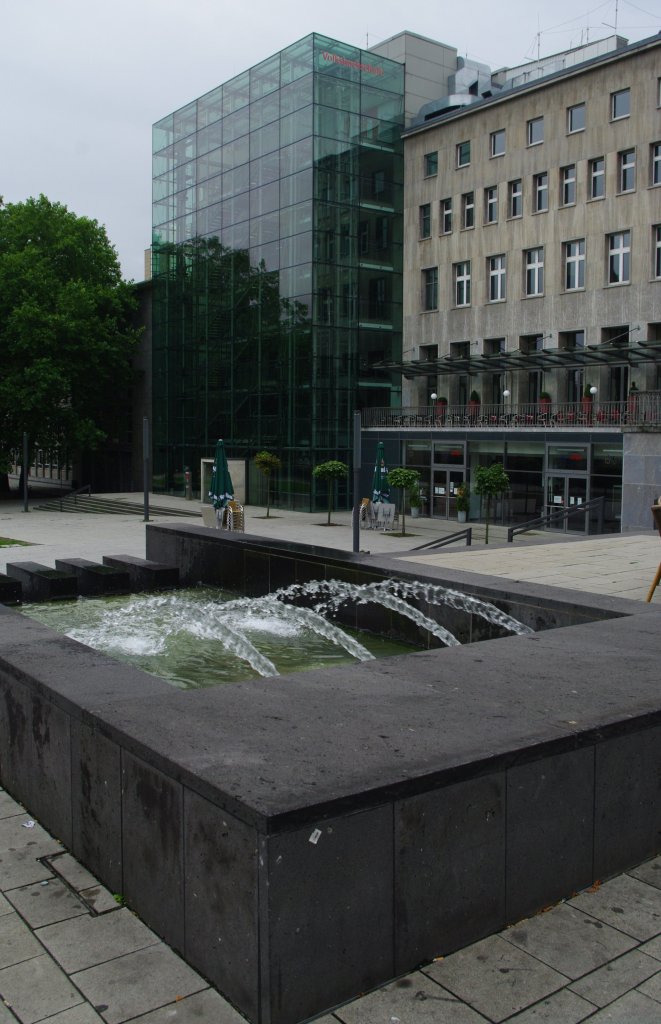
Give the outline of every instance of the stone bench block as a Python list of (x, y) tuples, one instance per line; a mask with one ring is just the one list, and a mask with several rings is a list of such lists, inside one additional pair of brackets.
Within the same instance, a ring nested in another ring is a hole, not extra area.
[(20, 604), (22, 600), (22, 588), (21, 584), (17, 579), (13, 579), (4, 574), (0, 574), (0, 604), (7, 605)]
[(78, 596), (77, 580), (74, 574), (53, 569), (39, 563), (30, 561), (8, 563), (6, 567), (7, 576), (21, 583), (22, 588), (23, 602), (40, 602), (63, 599), (72, 599)]
[(130, 575), (128, 571), (80, 558), (57, 559), (55, 565), (57, 570), (74, 574), (77, 580), (78, 592), (81, 596), (98, 596), (130, 593), (131, 589)]
[(179, 586), (179, 569), (175, 566), (149, 560), (129, 555), (118, 555), (114, 556), (103, 556), (103, 565), (123, 570), (128, 573), (132, 591), (149, 591), (174, 588)]

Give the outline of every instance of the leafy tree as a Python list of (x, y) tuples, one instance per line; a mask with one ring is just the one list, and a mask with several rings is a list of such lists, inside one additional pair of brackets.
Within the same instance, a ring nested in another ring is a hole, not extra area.
[(313, 476), (318, 479), (327, 481), (328, 490), (328, 520), (327, 525), (331, 525), (331, 517), (334, 486), (334, 482), (348, 475), (348, 468), (346, 464), (337, 460), (330, 460), (314, 467), (313, 472)]
[(500, 495), (509, 489), (510, 484), (509, 477), (505, 472), (501, 463), (495, 463), (488, 467), (480, 466), (475, 470), (474, 492), (480, 496), (486, 498), (486, 512), (485, 516), (486, 522), (485, 543), (488, 545), (491, 498)]
[(402, 535), (406, 536), (405, 523), (405, 494), (415, 488), (418, 488), (420, 475), (417, 470), (402, 468), (395, 468), (388, 471), (388, 479), (391, 485), (401, 489), (400, 504), (400, 510), (402, 518)]
[(266, 479), (267, 495), (266, 518), (270, 517), (270, 482), (271, 474), (277, 472), (281, 466), (281, 459), (276, 455), (268, 451), (260, 451), (254, 457), (254, 462), (257, 469), (265, 475)]
[(32, 450), (65, 445), (72, 453), (95, 447), (104, 436), (103, 422), (124, 412), (117, 397), (129, 383), (130, 357), (140, 333), (128, 323), (135, 304), (131, 286), (122, 281), (117, 255), (102, 225), (42, 196), (14, 204), (0, 204), (0, 351), (2, 363), (0, 378), (0, 472), (6, 471), (11, 448), (20, 448), (24, 431), (28, 433)]

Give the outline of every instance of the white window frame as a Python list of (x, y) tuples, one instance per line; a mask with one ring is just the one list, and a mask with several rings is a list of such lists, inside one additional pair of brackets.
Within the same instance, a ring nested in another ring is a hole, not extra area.
[(630, 283), (631, 261), (631, 231), (627, 229), (622, 231), (612, 233), (608, 235), (608, 271), (607, 280), (609, 286), (616, 286)]
[(661, 224), (653, 225), (653, 275), (654, 279), (661, 279)]
[[(526, 134), (528, 148), (529, 147), (542, 144), (544, 140), (544, 119), (543, 115), (527, 121), (527, 136)], [(538, 129), (541, 133), (541, 137), (535, 139)]]
[[(589, 162), (589, 177), (590, 199), (601, 199), (605, 197), (605, 191), (606, 179), (605, 177), (606, 163), (604, 155), (596, 158), (592, 158)], [(600, 181), (600, 190), (599, 194), (595, 194), (595, 184)], [(596, 166), (599, 161), (601, 164), (601, 168), (597, 170)]]
[(493, 302), (506, 301), (506, 254), (499, 254), (488, 258), (488, 274), (489, 284), (488, 301)]
[(485, 197), (484, 224), (494, 224), (498, 222), (498, 186), (485, 187)]
[(506, 130), (503, 128), (495, 131), (490, 134), (490, 156), (493, 158), (503, 156), (506, 151)]
[[(623, 89), (617, 90), (610, 94), (610, 120), (613, 121), (622, 119), (630, 116), (631, 110), (631, 91), (628, 87)], [(622, 113), (616, 113), (619, 98), (623, 98), (627, 96), (626, 111)]]
[(466, 230), (474, 228), (475, 224), (475, 205), (474, 192), (470, 191), (462, 195), (462, 228)]
[(661, 142), (655, 142), (650, 145), (650, 182), (651, 186), (661, 185)]
[(565, 291), (575, 291), (584, 290), (585, 286), (585, 239), (575, 239), (564, 244), (565, 272)]
[[(575, 104), (567, 108), (567, 133), (571, 134), (586, 130), (585, 127), (586, 120), (585, 116), (586, 110), (586, 102), (580, 102), (582, 103)], [(583, 124), (579, 127), (573, 127), (572, 123), (573, 117), (573, 111), (583, 110)]]
[[(470, 165), (471, 161), (471, 144), (470, 140), (466, 140), (456, 145), (456, 168), (462, 168)], [(465, 152), (464, 147), (468, 147)]]
[(563, 206), (571, 206), (576, 204), (577, 187), (576, 170), (576, 164), (570, 164), (561, 168), (561, 201)]
[[(423, 160), (424, 162), (424, 176), (425, 178), (438, 176), (438, 151), (431, 151), (428, 153), (424, 154)], [(430, 170), (431, 165), (434, 165), (434, 169)]]
[(424, 312), (438, 310), (438, 267), (422, 268), (422, 308)]
[[(508, 211), (510, 219), (522, 217), (523, 213), (523, 179), (519, 178), (509, 182), (508, 187)], [(514, 212), (515, 201), (520, 207), (520, 212)]]
[(525, 293), (526, 297), (532, 297), (544, 295), (544, 246), (525, 250)]
[(431, 203), (420, 204), (419, 211), (419, 240), (424, 240), (431, 237), (432, 229), (432, 210)]
[[(636, 180), (636, 151), (634, 147), (618, 152), (618, 193), (631, 192), (635, 190)], [(629, 175), (631, 180), (629, 184), (626, 182)]]
[(548, 172), (546, 171), (534, 174), (534, 189), (533, 193), (534, 213), (548, 212), (549, 207)]
[(440, 234), (451, 234), (453, 229), (452, 223), (453, 217), (453, 204), (451, 196), (440, 201)]
[(466, 307), (471, 305), (471, 260), (457, 262), (453, 266), (454, 294), (454, 303), (456, 307)]

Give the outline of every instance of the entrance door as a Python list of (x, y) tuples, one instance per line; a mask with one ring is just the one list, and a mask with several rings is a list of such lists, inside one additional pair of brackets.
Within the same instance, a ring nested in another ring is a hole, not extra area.
[(445, 469), (433, 468), (433, 488), (431, 513), (433, 517), (444, 518), (455, 517), (457, 513), (456, 506), (456, 495), (457, 489), (464, 481), (464, 474), (462, 469)]
[(587, 478), (583, 478), (556, 473), (547, 477), (546, 502), (548, 514), (566, 508), (573, 510), (576, 514), (571, 514), (565, 519), (549, 523), (549, 528), (565, 532), (570, 531), (584, 531), (586, 526), (586, 516), (580, 509), (587, 499)]

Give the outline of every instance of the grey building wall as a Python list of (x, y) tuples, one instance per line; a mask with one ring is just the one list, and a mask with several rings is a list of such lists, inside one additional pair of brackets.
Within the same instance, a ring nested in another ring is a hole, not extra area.
[(654, 529), (650, 508), (657, 500), (661, 494), (661, 428), (650, 427), (644, 433), (623, 428), (623, 486), (621, 527), (623, 532)]
[(455, 48), (409, 31), (405, 31), (369, 48), (373, 52), (406, 65), (405, 74), (405, 119), (407, 127), (412, 122), (422, 106), (431, 101), (447, 95), (449, 90), (449, 77), (455, 74), (457, 69), (457, 52)]

